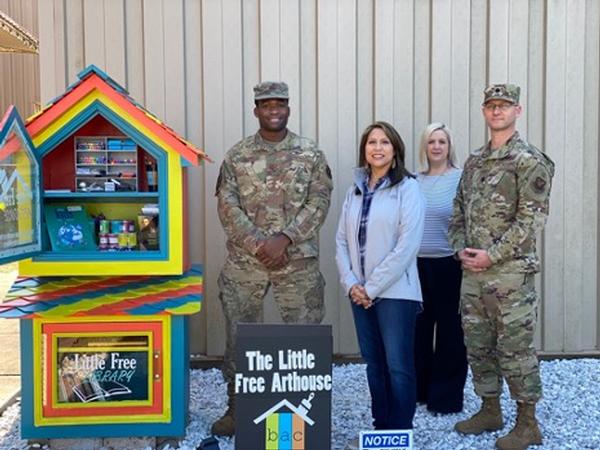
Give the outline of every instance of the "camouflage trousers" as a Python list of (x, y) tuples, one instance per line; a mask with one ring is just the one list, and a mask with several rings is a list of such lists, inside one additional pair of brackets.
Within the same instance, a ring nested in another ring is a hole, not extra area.
[(508, 274), (490, 272), (474, 273), (464, 271), (461, 291), (462, 319), (468, 360), (472, 370), (475, 390), (480, 397), (488, 397), (499, 396), (502, 391), (502, 378), (506, 379), (512, 399), (523, 402), (536, 402), (541, 398), (542, 390), (537, 357), (533, 342), (535, 327), (537, 319), (538, 298), (536, 293), (533, 274), (518, 273)]
[(290, 261), (283, 269), (269, 271), (257, 261), (241, 263), (232, 259), (227, 260), (218, 278), (219, 294), (226, 323), (226, 346), (223, 369), (223, 373), (228, 385), (228, 395), (232, 394), (232, 381), (235, 375), (235, 349), (236, 327), (239, 322), (250, 323), (263, 322), (263, 302), (269, 288), (272, 288), (275, 301), (284, 323), (318, 324), (322, 321), (325, 312), (324, 303), (324, 290), (325, 282), (319, 270), (318, 258), (304, 258)]

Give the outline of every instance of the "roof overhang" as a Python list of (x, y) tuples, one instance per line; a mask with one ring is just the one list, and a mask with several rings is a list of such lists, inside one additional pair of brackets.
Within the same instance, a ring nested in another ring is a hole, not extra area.
[(16, 22), (6, 14), (0, 10), (0, 52), (21, 53), (26, 53), (37, 54), (39, 50), (38, 40), (27, 30)]

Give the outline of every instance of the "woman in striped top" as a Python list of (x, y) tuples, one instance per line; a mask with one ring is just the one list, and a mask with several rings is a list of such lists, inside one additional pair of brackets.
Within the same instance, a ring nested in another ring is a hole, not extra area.
[(423, 194), (426, 199), (425, 225), (417, 262), (422, 291), (424, 311), (417, 317), (415, 343), (415, 360), (417, 375), (417, 402), (426, 403), (429, 411), (443, 414), (460, 412), (463, 407), (463, 392), (467, 371), (467, 364), (460, 313), (460, 290), (462, 274), (460, 264), (454, 257), (454, 252), (448, 241), (448, 227), (453, 207), (453, 202), (462, 171), (458, 166), (456, 154), (452, 145), (452, 135), (450, 129), (442, 123), (432, 123), (422, 133), (420, 148), (420, 160), (423, 170), (417, 177)]

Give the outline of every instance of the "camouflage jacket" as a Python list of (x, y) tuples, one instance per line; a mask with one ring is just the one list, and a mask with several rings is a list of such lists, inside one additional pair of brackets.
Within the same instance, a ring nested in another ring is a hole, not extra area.
[(331, 173), (324, 155), (313, 141), (299, 136), (288, 130), (287, 136), (276, 145), (265, 142), (259, 133), (242, 140), (228, 151), (221, 166), (219, 178), (217, 182), (218, 213), (227, 237), (227, 247), (231, 257), (245, 258), (256, 253), (260, 240), (278, 233), (284, 233), (293, 242), (288, 248), (288, 256), (292, 259), (318, 256), (318, 231), (325, 220), (329, 208), (332, 185)]
[(539, 272), (539, 260), (536, 254), (536, 233), (542, 230), (545, 224), (549, 208), (549, 197), (554, 169), (554, 163), (543, 153), (533, 146), (522, 140), (516, 132), (507, 143), (497, 150), (493, 150), (487, 145), (473, 152), (467, 159), (454, 203), (453, 214), (449, 229), (449, 240), (456, 252), (468, 247), (487, 250), (489, 256), (493, 263), (493, 268), (501, 272)]

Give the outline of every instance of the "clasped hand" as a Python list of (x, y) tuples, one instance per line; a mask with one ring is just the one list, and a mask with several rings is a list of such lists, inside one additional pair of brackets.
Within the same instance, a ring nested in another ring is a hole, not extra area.
[(373, 301), (369, 297), (364, 287), (360, 284), (356, 284), (351, 287), (349, 294), (352, 302), (359, 306), (361, 306), (365, 309), (369, 308), (373, 305)]
[(278, 234), (260, 241), (256, 255), (259, 261), (269, 270), (276, 270), (281, 268), (287, 264), (288, 260), (287, 251), (286, 253), (287, 248), (291, 243), (290, 239), (285, 234)]
[(492, 262), (486, 250), (470, 248), (466, 248), (458, 252), (458, 256), (462, 264), (463, 269), (468, 270), (475, 273), (484, 271), (491, 267)]

